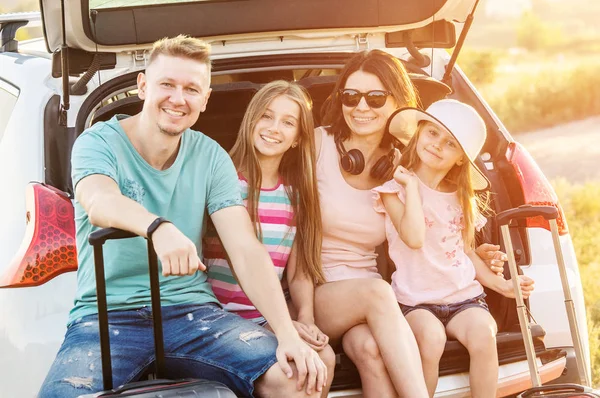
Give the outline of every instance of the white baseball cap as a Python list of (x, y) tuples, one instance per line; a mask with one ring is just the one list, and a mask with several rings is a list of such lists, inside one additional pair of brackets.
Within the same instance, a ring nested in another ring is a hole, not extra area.
[(435, 124), (450, 133), (457, 141), (472, 164), (471, 173), (471, 179), (475, 190), (482, 191), (488, 189), (490, 184), (486, 177), (474, 163), (486, 140), (486, 127), (484, 121), (473, 107), (452, 99), (443, 99), (433, 103), (424, 111), (411, 107), (402, 108), (394, 112), (387, 121), (386, 130), (406, 146), (416, 132), (419, 121), (428, 121)]

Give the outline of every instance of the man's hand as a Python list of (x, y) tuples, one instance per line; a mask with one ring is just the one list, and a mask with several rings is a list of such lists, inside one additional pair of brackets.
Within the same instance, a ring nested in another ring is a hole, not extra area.
[(289, 379), (294, 375), (291, 367), (288, 362), (292, 360), (295, 364), (298, 372), (297, 379), (297, 390), (300, 391), (306, 383), (306, 393), (309, 395), (316, 391), (321, 392), (327, 380), (327, 368), (316, 352), (312, 349), (297, 336), (287, 337), (279, 340), (279, 344), (276, 353), (279, 365)]
[(493, 272), (500, 276), (504, 275), (503, 274), (504, 266), (504, 262), (507, 261), (507, 256), (504, 252), (500, 251), (500, 246), (484, 243), (475, 249), (476, 253)]
[[(520, 287), (523, 299), (528, 299), (534, 289), (534, 284), (535, 284), (534, 280), (527, 276), (523, 275), (519, 275), (518, 279), (520, 283)], [(514, 299), (516, 297), (513, 288), (513, 284), (512, 280), (505, 280), (505, 286), (500, 293), (505, 297)]]
[(294, 326), (296, 329), (300, 337), (313, 349), (318, 352), (327, 346), (329, 341), (329, 337), (322, 332), (313, 322), (309, 322), (293, 321)]
[(196, 245), (171, 223), (165, 222), (158, 227), (152, 236), (152, 241), (159, 260), (162, 262), (162, 272), (163, 276), (176, 275), (191, 275), (200, 269), (203, 271), (207, 269), (198, 257)]

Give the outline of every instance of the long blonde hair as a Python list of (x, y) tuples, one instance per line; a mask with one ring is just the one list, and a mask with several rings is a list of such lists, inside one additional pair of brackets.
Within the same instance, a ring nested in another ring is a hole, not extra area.
[(300, 108), (298, 143), (297, 147), (288, 149), (284, 154), (279, 166), (279, 173), (283, 180), (293, 209), (296, 227), (295, 243), (298, 262), (298, 269), (319, 285), (325, 282), (321, 264), (322, 228), (319, 197), (316, 181), (316, 155), (312, 109), (312, 102), (305, 89), (295, 83), (279, 80), (267, 84), (256, 93), (250, 102), (243, 118), (239, 133), (230, 155), (237, 170), (245, 172), (248, 182), (248, 193), (247, 206), (251, 219), (255, 225), (257, 237), (262, 237), (258, 215), (258, 201), (262, 180), (262, 176), (257, 154), (253, 141), (253, 134), (255, 126), (270, 104), (276, 97), (284, 96), (297, 103)]
[[(486, 215), (491, 211), (489, 207), (489, 196), (488, 192), (480, 193), (476, 193), (473, 187), (471, 177), (471, 168), (473, 167), (467, 159), (460, 165), (454, 165), (444, 178), (445, 181), (456, 188), (458, 198), (460, 206), (463, 212), (463, 237), (465, 249), (473, 249), (475, 246), (475, 223), (478, 217)], [(415, 133), (404, 150), (399, 164), (410, 170), (414, 170), (419, 165), (420, 161), (416, 149), (418, 140), (420, 135), (426, 126), (426, 122), (420, 121)]]

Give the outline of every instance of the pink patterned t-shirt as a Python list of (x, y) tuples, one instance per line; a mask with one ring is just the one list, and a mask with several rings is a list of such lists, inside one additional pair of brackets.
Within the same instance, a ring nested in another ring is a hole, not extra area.
[[(422, 201), (426, 227), (425, 239), (422, 249), (412, 249), (403, 242), (385, 209), (381, 200), (380, 193), (395, 193), (405, 204), (405, 188), (393, 180), (373, 189), (375, 202), (374, 207), (376, 211), (385, 214), (385, 225), (390, 257), (397, 267), (392, 276), (392, 286), (398, 302), (410, 306), (421, 304), (447, 304), (456, 303), (476, 297), (482, 293), (483, 289), (479, 282), (475, 280), (475, 270), (472, 262), (465, 253), (462, 232), (464, 228), (462, 210), (455, 192), (447, 193), (433, 190), (419, 180), (419, 190)], [(481, 216), (476, 221), (475, 227), (479, 229), (485, 225), (486, 219)]]

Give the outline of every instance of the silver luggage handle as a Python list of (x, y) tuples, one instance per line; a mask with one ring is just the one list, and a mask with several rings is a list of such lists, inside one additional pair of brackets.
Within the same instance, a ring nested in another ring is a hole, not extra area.
[(508, 258), (509, 268), (515, 294), (517, 306), (517, 312), (525, 346), (533, 387), (542, 386), (535, 358), (535, 353), (528, 320), (527, 312), (519, 285), (517, 267), (510, 235), (509, 225), (512, 220), (524, 219), (541, 216), (549, 221), (564, 297), (565, 306), (576, 356), (576, 362), (580, 381), (587, 386), (591, 386), (591, 380), (587, 371), (574, 305), (570, 291), (564, 258), (561, 248), (560, 239), (557, 226), (558, 210), (555, 206), (540, 206), (524, 205), (517, 208), (506, 210), (496, 215), (496, 221), (500, 227)]

